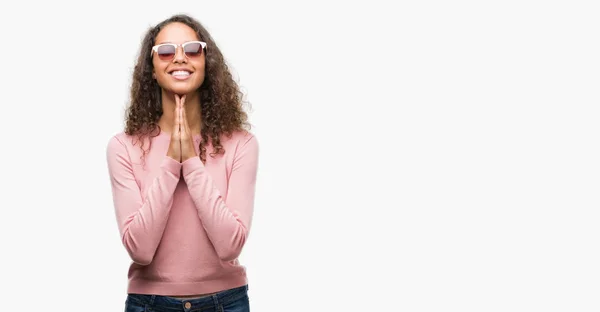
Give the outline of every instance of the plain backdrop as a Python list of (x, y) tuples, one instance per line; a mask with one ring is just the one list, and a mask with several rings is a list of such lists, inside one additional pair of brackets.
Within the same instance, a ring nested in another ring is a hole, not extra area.
[(110, 137), (122, 130), (132, 70), (142, 36), (150, 26), (176, 13), (187, 13), (199, 19), (213, 35), (252, 106), (250, 118), (261, 149), (253, 228), (240, 260), (248, 271), (252, 311), (596, 311), (600, 309), (599, 193), (600, 181), (599, 150), (600, 12), (595, 1), (422, 1), (272, 1), (227, 1), (3, 2), (0, 9), (1, 130), (0, 175), (0, 310), (123, 311), (130, 261), (118, 235), (104, 153)]

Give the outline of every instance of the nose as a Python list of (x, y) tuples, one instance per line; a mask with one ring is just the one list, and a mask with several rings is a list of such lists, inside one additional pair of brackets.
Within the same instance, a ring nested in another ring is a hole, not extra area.
[(186, 62), (186, 57), (184, 52), (183, 47), (178, 47), (176, 50), (175, 55), (173, 59), (174, 62), (179, 63)]

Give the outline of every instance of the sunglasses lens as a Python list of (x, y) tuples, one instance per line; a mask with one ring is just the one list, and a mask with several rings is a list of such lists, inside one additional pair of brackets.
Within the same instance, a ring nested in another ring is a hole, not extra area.
[(184, 48), (185, 54), (189, 57), (194, 57), (202, 54), (202, 45), (199, 43), (190, 43), (185, 45), (185, 50)]
[(163, 45), (165, 46), (160, 46), (157, 51), (157, 53), (160, 59), (165, 60), (171, 59), (174, 57), (175, 53), (175, 47), (168, 45)]

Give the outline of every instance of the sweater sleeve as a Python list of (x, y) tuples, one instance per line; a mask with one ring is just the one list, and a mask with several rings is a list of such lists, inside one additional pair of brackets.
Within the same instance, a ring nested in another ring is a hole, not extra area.
[(254, 135), (250, 135), (236, 150), (229, 178), (226, 201), (214, 183), (199, 157), (193, 157), (183, 162), (182, 166), (183, 176), (196, 207), (203, 226), (220, 259), (224, 261), (231, 261), (239, 256), (248, 237), (253, 213), (258, 161), (258, 144)]
[(115, 136), (109, 142), (106, 155), (115, 211), (119, 230), (123, 244), (132, 260), (141, 265), (147, 265), (151, 263), (166, 226), (172, 204), (173, 194), (180, 178), (181, 164), (173, 159), (165, 155), (144, 197), (135, 179), (132, 164), (127, 150), (124, 144)]

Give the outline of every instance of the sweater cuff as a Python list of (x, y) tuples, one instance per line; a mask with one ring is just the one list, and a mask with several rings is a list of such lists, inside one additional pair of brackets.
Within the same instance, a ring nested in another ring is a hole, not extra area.
[(162, 168), (174, 175), (177, 178), (179, 178), (181, 172), (182, 164), (172, 158), (168, 156), (164, 156), (164, 158), (161, 164), (161, 168)]
[(184, 177), (188, 175), (188, 174), (198, 170), (202, 170), (204, 169), (204, 165), (200, 159), (199, 157), (193, 157), (186, 160), (182, 163), (182, 169)]

